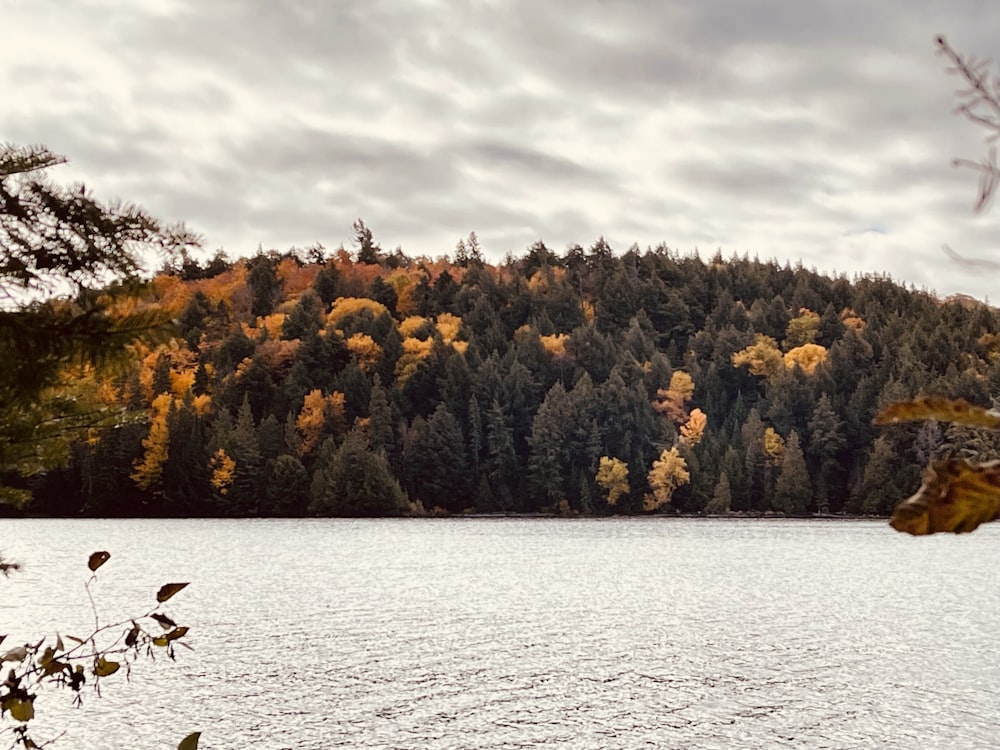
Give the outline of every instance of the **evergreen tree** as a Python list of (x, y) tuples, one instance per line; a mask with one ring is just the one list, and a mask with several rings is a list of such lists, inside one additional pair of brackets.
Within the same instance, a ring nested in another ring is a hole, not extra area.
[(837, 456), (846, 445), (842, 432), (842, 422), (834, 411), (829, 397), (824, 393), (815, 404), (813, 415), (808, 424), (808, 453), (812, 461), (815, 484), (815, 499), (817, 508), (820, 513), (830, 513), (829, 492), (832, 478), (838, 466)]
[(882, 515), (889, 513), (901, 497), (895, 490), (895, 476), (897, 472), (892, 448), (889, 440), (883, 436), (879, 436), (875, 441), (863, 474), (862, 485), (863, 497), (861, 507), (862, 513)]
[(369, 417), (369, 444), (372, 451), (390, 457), (397, 453), (392, 410), (389, 404), (386, 392), (382, 385), (380, 377), (376, 374), (371, 389), (368, 409)]
[(310, 479), (305, 467), (296, 457), (287, 454), (283, 454), (268, 462), (265, 486), (258, 510), (262, 516), (301, 516), (305, 512), (309, 495)]
[(314, 515), (335, 516), (398, 516), (405, 510), (406, 498), (383, 455), (368, 450), (363, 434), (354, 429), (337, 449), (330, 439), (321, 447), (319, 460), (310, 487), (309, 512)]
[(279, 298), (280, 284), (276, 274), (276, 257), (259, 252), (247, 262), (248, 270), (247, 281), (252, 297), (250, 312), (256, 318), (265, 317), (271, 314), (274, 310)]
[(519, 495), (519, 466), (514, 447), (513, 432), (507, 423), (507, 419), (499, 403), (495, 399), (487, 415), (487, 454), (486, 475), (489, 480), (498, 508), (504, 511), (513, 510), (515, 497)]
[(791, 515), (801, 515), (807, 512), (812, 495), (812, 489), (810, 485), (809, 476), (797, 432), (793, 430), (787, 438), (782, 458), (780, 471), (775, 486), (775, 502), (778, 508)]
[(711, 500), (705, 505), (704, 512), (711, 514), (727, 514), (731, 511), (732, 497), (728, 474), (724, 471), (722, 471), (715, 486)]
[(256, 515), (264, 468), (259, 446), (259, 439), (248, 396), (240, 407), (234, 427), (228, 438), (228, 453), (235, 462), (235, 471), (231, 488), (226, 496), (223, 510), (226, 515), (244, 516)]
[(414, 500), (421, 502), (425, 508), (440, 507), (450, 512), (459, 512), (465, 509), (469, 501), (470, 479), (464, 452), (464, 440), (456, 419), (442, 402), (427, 421), (415, 420), (410, 439), (405, 451), (408, 495)]

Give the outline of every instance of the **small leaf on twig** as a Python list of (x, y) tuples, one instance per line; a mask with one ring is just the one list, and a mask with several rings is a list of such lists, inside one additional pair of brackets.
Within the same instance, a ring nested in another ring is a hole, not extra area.
[(176, 628), (168, 633), (164, 636), (168, 642), (171, 641), (176, 640), (184, 636), (189, 630), (189, 628), (185, 626), (181, 626)]
[(16, 720), (22, 722), (30, 721), (34, 717), (33, 704), (33, 699), (26, 700), (22, 700), (15, 698), (11, 698), (4, 702), (3, 707), (10, 712), (11, 716)]
[(981, 464), (974, 464), (962, 459), (935, 461), (926, 471), (923, 483), (917, 493), (897, 506), (890, 520), (893, 529), (916, 535), (925, 535), (940, 532), (964, 533), (974, 531), (980, 524), (1000, 519), (1000, 460)]
[(194, 732), (185, 737), (179, 744), (177, 750), (198, 750), (198, 745), (201, 732)]
[(19, 646), (11, 649), (4, 653), (0, 658), (0, 663), (7, 662), (21, 662), (27, 657), (28, 649), (24, 646)]
[(110, 557), (110, 553), (106, 551), (96, 551), (90, 555), (88, 562), (88, 566), (91, 571), (95, 571), (103, 565)]
[(94, 674), (99, 677), (105, 677), (117, 672), (121, 665), (117, 662), (107, 660), (102, 656), (98, 661), (94, 668)]
[(165, 631), (171, 628), (176, 627), (176, 623), (169, 617), (160, 613), (152, 613), (150, 616), (158, 622)]
[(161, 603), (165, 602), (177, 593), (190, 584), (185, 582), (183, 583), (169, 583), (162, 586), (157, 593), (157, 601)]
[(972, 405), (963, 399), (952, 399), (931, 396), (893, 403), (881, 411), (874, 419), (874, 424), (888, 424), (911, 421), (933, 420), (949, 422), (970, 426), (1000, 429), (1000, 413)]
[(128, 647), (132, 647), (137, 642), (141, 629), (133, 620), (132, 627), (128, 632), (125, 639), (125, 645)]

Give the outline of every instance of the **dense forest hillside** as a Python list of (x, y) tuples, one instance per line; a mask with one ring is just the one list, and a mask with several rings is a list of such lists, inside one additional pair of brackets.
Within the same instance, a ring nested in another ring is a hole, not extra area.
[(594, 513), (689, 512), (884, 513), (918, 486), (920, 469), (932, 456), (950, 452), (992, 454), (994, 435), (930, 423), (875, 428), (871, 418), (881, 406), (916, 394), (941, 394), (988, 406), (1000, 389), (1000, 312), (969, 299), (943, 301), (883, 277), (833, 278), (796, 266), (716, 254), (708, 260), (662, 248), (615, 253), (603, 240), (557, 254), (540, 243), (496, 266), (485, 262), (473, 234), (449, 257), (431, 260), (382, 251), (363, 222), (357, 222), (355, 252), (317, 247), (229, 261), (222, 252), (204, 262), (185, 257), (152, 278), (144, 304), (166, 307), (176, 318), (176, 338), (155, 348), (144, 348), (109, 380), (77, 382), (119, 423), (70, 446), (68, 465), (32, 479), (29, 512), (74, 515), (387, 515), (403, 513), (515, 512)]

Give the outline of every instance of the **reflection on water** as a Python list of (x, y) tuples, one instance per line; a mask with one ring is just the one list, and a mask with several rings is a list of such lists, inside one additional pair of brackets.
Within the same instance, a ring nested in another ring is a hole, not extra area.
[(189, 731), (202, 730), (202, 748), (733, 748), (994, 748), (1000, 746), (1000, 664), (995, 645), (1000, 616), (999, 531), (987, 527), (967, 537), (908, 538), (874, 522), (635, 519), (457, 519), (449, 520), (278, 520), (272, 521), (0, 520), (0, 549), (25, 563), (25, 572), (0, 584), (0, 632), (12, 632), (10, 643), (56, 630), (84, 632), (93, 620), (83, 588), (87, 555), (98, 548), (113, 552), (94, 590), (104, 617), (139, 611), (165, 581), (193, 581), (166, 609), (190, 630), (195, 652), (179, 650), (177, 663), (139, 663), (131, 682), (104, 680), (104, 698), (86, 694), (83, 711), (69, 709), (69, 696), (53, 691), (39, 699), (38, 714), (71, 731), (55, 748), (172, 748)]

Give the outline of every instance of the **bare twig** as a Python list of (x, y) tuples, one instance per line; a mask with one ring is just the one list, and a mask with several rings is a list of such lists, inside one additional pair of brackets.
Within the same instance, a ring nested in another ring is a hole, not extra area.
[[(988, 131), (985, 140), (991, 144), (1000, 138), (1000, 74), (989, 69), (993, 62), (988, 58), (979, 59), (973, 56), (963, 56), (950, 46), (944, 36), (939, 36), (935, 40), (939, 53), (948, 58), (950, 64), (946, 72), (962, 77), (966, 86), (956, 92), (960, 102), (954, 111), (978, 126)], [(991, 145), (985, 156), (980, 162), (959, 158), (952, 161), (955, 166), (971, 169), (979, 173), (978, 198), (975, 205), (975, 212), (982, 212), (988, 207), (1000, 182), (1000, 166), (997, 161), (996, 147)]]

